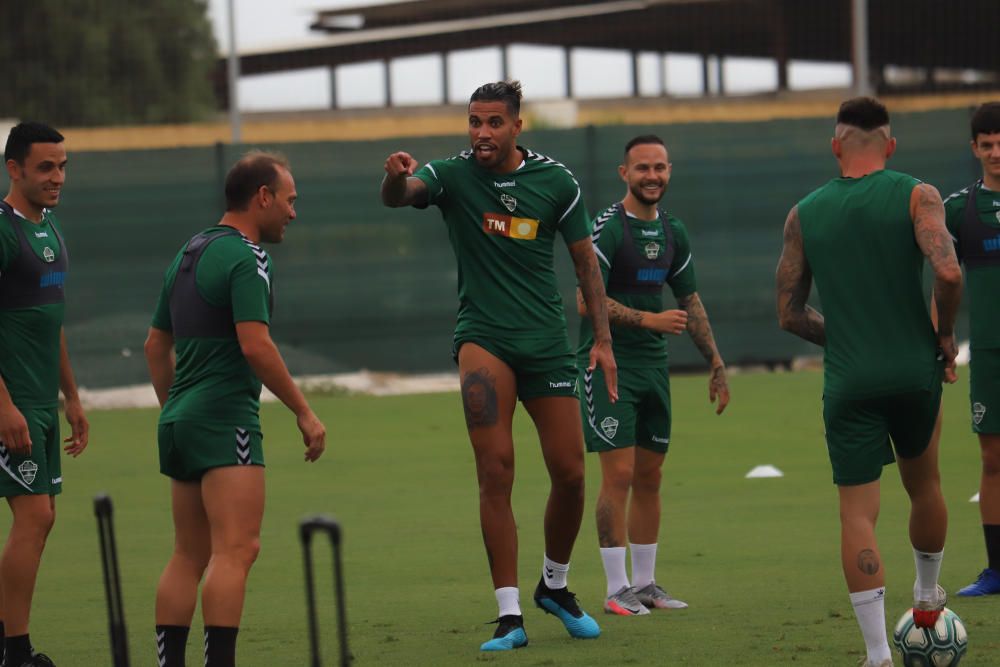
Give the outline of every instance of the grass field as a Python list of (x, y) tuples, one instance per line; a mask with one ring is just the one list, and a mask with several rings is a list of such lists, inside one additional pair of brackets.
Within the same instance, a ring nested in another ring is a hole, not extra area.
[[(636, 618), (609, 617), (599, 613), (604, 585), (592, 516), (600, 469), (588, 458), (587, 511), (570, 572), (570, 587), (603, 627), (598, 641), (571, 641), (557, 621), (529, 605), (542, 562), (541, 523), (547, 484), (534, 431), (522, 410), (516, 418), (517, 472), (514, 503), (520, 530), (520, 577), (529, 647), (509, 654), (479, 654), (478, 644), (490, 636), (496, 609), (479, 532), (474, 468), (457, 394), (402, 397), (316, 396), (312, 401), (328, 429), (328, 452), (318, 464), (304, 465), (293, 419), (278, 405), (263, 408), (269, 496), (259, 559), (251, 575), (237, 656), (244, 667), (306, 665), (308, 656), (301, 553), (296, 540), (298, 519), (309, 512), (333, 513), (343, 525), (351, 649), (358, 665), (768, 665), (854, 665), (865, 652), (840, 573), (836, 501), (823, 441), (819, 373), (745, 374), (732, 377), (733, 402), (724, 417), (716, 417), (707, 402), (704, 376), (674, 378), (674, 435), (665, 470), (663, 523), (657, 579), (691, 608)], [(44, 558), (34, 605), (32, 641), (62, 667), (110, 665), (107, 628), (92, 496), (106, 490), (113, 498), (133, 666), (155, 665), (152, 612), (155, 584), (173, 543), (166, 480), (157, 473), (154, 410), (91, 412), (92, 444), (83, 458), (64, 462), (65, 491), (59, 499), (57, 523)], [(967, 425), (967, 388), (964, 380), (946, 390), (942, 471), (951, 520), (942, 581), (950, 593), (971, 580), (985, 564), (977, 506), (968, 500), (978, 487), (978, 446)], [(914, 566), (906, 535), (907, 507), (895, 467), (886, 469), (879, 537), (887, 574), (887, 608), (891, 624), (910, 602)], [(1000, 599), (952, 599), (949, 605), (964, 619), (971, 635), (967, 667), (1000, 664)], [(318, 568), (325, 664), (334, 665), (337, 656), (329, 554), (319, 548)], [(782, 479), (744, 479), (749, 468), (770, 462), (786, 474)], [(201, 620), (195, 617), (187, 664), (201, 665)]]

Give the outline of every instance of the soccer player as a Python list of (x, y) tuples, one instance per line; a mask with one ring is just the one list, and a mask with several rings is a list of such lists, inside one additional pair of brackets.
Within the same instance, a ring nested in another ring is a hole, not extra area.
[(271, 260), (259, 243), (281, 243), (288, 224), (295, 218), (296, 188), (288, 164), (281, 156), (251, 151), (232, 167), (225, 180), (226, 211), (218, 224), (195, 235), (178, 254), (168, 269), (144, 349), (152, 381), (162, 409), (158, 429), (160, 471), (170, 477), (175, 537), (174, 551), (160, 579), (156, 599), (157, 663), (164, 667), (183, 667), (186, 641), (203, 574), (202, 611), (205, 627), (205, 666), (228, 667), (235, 665), (236, 642), (248, 573), (257, 556), (264, 503), (264, 461), (258, 409), (262, 382), (294, 413), (305, 444), (305, 461), (316, 461), (325, 449), (325, 429), (293, 381), (268, 331), (273, 304)]
[[(716, 346), (707, 314), (698, 294), (687, 229), (679, 219), (657, 208), (670, 180), (672, 166), (663, 140), (654, 135), (642, 135), (628, 141), (619, 175), (628, 187), (625, 196), (594, 219), (592, 236), (607, 291), (607, 305), (618, 369), (619, 399), (615, 404), (607, 402), (603, 372), (586, 370), (594, 333), (589, 318), (581, 319), (578, 357), (583, 383), (581, 409), (588, 452), (599, 452), (602, 480), (596, 511), (598, 539), (607, 581), (605, 612), (626, 616), (648, 614), (650, 608), (685, 608), (688, 604), (673, 598), (655, 582), (654, 575), (660, 519), (661, 469), (669, 446), (672, 422), (666, 334), (679, 334), (687, 330), (710, 366), (709, 397), (720, 415), (730, 400), (724, 362)], [(669, 285), (680, 309), (663, 309), (663, 285)], [(626, 570), (626, 531), (631, 552), (633, 578), (630, 584)], [(586, 316), (586, 305), (578, 291), (578, 311)]]
[[(954, 325), (962, 288), (961, 272), (945, 223), (943, 206), (936, 188), (884, 167), (896, 148), (886, 108), (877, 100), (861, 96), (844, 102), (838, 111), (832, 148), (842, 174), (802, 199), (789, 213), (784, 228), (784, 245), (776, 276), (778, 317), (782, 328), (824, 348), (824, 418), (827, 444), (840, 503), (842, 568), (867, 649), (867, 666), (892, 665), (884, 617), (885, 576), (874, 532), (880, 504), (879, 480), (883, 468), (897, 457), (900, 476), (911, 503), (909, 531), (915, 561), (914, 620), (919, 627), (932, 627), (944, 606), (946, 595), (938, 583), (948, 518), (941, 492), (938, 466), (939, 416), (942, 378), (953, 383), (956, 351)], [(939, 318), (936, 332), (921, 290), (924, 256), (932, 267)], [(823, 315), (806, 304), (814, 279), (822, 302)]]
[(608, 389), (613, 399), (617, 391), (604, 291), (579, 186), (571, 172), (556, 160), (519, 146), (521, 86), (517, 81), (485, 84), (472, 93), (468, 109), (470, 149), (448, 159), (432, 161), (418, 170), (416, 160), (406, 152), (395, 152), (386, 159), (380, 197), (386, 206), (440, 207), (458, 264), (459, 310), (454, 342), (466, 422), (475, 457), (479, 487), (481, 526), (499, 609), (495, 637), (481, 646), (482, 650), (506, 650), (527, 645), (517, 585), (517, 534), (510, 501), (514, 475), (512, 417), (518, 398), (536, 425), (551, 484), (544, 522), (545, 548), (541, 578), (533, 594), (537, 606), (559, 617), (572, 637), (597, 638), (599, 625), (581, 609), (566, 584), (571, 552), (581, 523), (584, 501), (583, 439), (576, 394), (576, 370), (554, 269), (553, 242), (558, 231), (568, 246), (596, 331), (589, 366), (600, 365), (609, 378)]
[(75, 458), (88, 446), (89, 430), (70, 364), (64, 331), (64, 285), (68, 270), (68, 254), (59, 224), (50, 210), (58, 205), (66, 174), (67, 158), (63, 135), (51, 127), (37, 122), (22, 122), (9, 131), (4, 156), (11, 189), (0, 204), (0, 352), (0, 487), (14, 516), (0, 562), (0, 633), (4, 633), (5, 667), (41, 667), (54, 665), (48, 657), (33, 650), (29, 636), (29, 616), (37, 573), (45, 543), (55, 519), (55, 496), (62, 491), (58, 405), (60, 388), (64, 394), (66, 419), (72, 430), (64, 450)]
[(965, 266), (968, 284), (971, 349), (970, 392), (973, 430), (979, 437), (982, 465), (979, 506), (986, 545), (988, 564), (976, 581), (958, 591), (960, 596), (976, 596), (1000, 593), (1000, 311), (997, 307), (997, 295), (1000, 291), (1000, 101), (981, 105), (971, 118), (972, 152), (982, 165), (982, 177), (976, 183), (948, 197), (944, 202), (948, 228), (955, 240), (959, 258)]

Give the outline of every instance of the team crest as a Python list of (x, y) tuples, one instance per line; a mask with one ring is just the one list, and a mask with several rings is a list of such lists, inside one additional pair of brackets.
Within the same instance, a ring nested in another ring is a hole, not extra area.
[(39, 466), (34, 462), (30, 460), (24, 460), (18, 467), (18, 471), (25, 482), (30, 485), (34, 481)]
[(55, 260), (55, 256), (54, 252), (50, 247), (46, 246), (43, 250), (43, 257), (45, 261), (50, 263)]
[(646, 256), (648, 260), (654, 260), (658, 258), (660, 254), (660, 245), (656, 242), (651, 241), (644, 248)]
[(601, 421), (600, 425), (606, 437), (610, 439), (615, 437), (619, 423), (619, 421), (611, 417), (607, 417)]
[(974, 402), (972, 408), (972, 415), (974, 424), (979, 425), (983, 419), (986, 413), (987, 409), (985, 405), (979, 402)]
[(512, 213), (513, 213), (517, 205), (517, 200), (512, 196), (506, 193), (501, 193), (500, 199), (504, 206)]

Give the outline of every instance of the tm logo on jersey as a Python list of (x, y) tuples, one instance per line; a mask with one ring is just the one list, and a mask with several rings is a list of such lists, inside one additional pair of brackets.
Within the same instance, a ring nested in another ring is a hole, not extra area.
[(490, 213), (483, 213), (483, 229), (486, 233), (518, 239), (531, 240), (536, 239), (539, 224), (538, 220), (514, 217), (506, 214)]

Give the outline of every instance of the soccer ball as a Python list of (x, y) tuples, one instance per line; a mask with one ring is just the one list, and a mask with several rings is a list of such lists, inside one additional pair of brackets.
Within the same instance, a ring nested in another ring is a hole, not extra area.
[(956, 667), (967, 651), (967, 631), (959, 616), (946, 607), (933, 628), (925, 629), (916, 627), (913, 620), (912, 609), (906, 611), (896, 625), (893, 634), (894, 644), (901, 653), (905, 667)]

